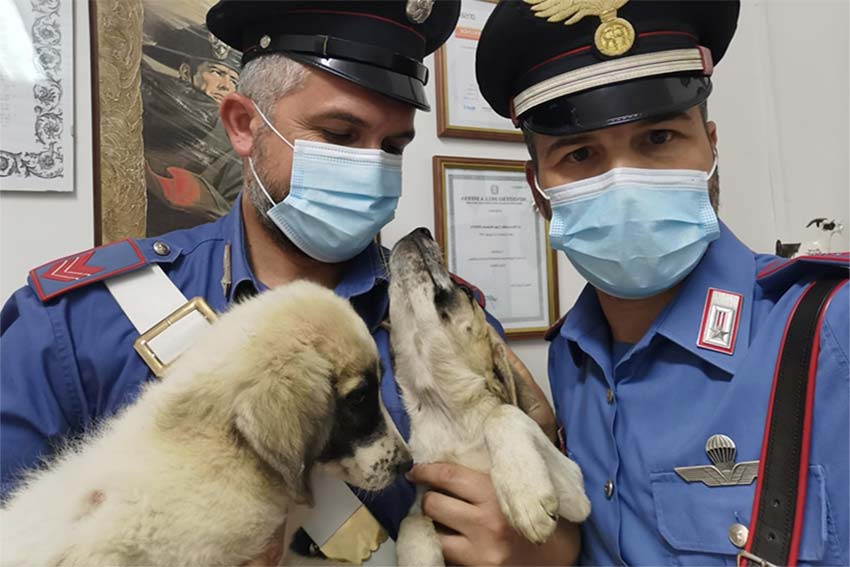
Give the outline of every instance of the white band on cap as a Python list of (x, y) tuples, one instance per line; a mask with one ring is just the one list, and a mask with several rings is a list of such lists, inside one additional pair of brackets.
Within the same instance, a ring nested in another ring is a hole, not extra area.
[(690, 48), (662, 51), (620, 58), (591, 65), (554, 76), (530, 87), (519, 93), (514, 99), (515, 116), (519, 116), (530, 109), (560, 97), (606, 85), (638, 78), (691, 71), (702, 71), (709, 76), (713, 69), (710, 51), (703, 47)]

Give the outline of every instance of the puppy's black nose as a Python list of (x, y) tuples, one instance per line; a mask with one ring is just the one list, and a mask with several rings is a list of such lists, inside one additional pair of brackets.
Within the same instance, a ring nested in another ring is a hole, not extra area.
[(406, 473), (411, 470), (414, 464), (412, 460), (408, 460), (399, 464), (396, 469), (397, 474), (402, 475)]
[(426, 237), (430, 239), (434, 239), (429, 229), (425, 227), (420, 227), (414, 230), (415, 231), (413, 232), (417, 234), (417, 236), (422, 236)]

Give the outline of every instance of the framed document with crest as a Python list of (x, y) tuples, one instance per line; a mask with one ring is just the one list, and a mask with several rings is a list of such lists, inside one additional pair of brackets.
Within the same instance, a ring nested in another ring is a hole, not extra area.
[(433, 161), (435, 215), (435, 236), (442, 249), (450, 271), (482, 288), (486, 296), (488, 310), (503, 323), (508, 338), (540, 338), (555, 321), (558, 311), (558, 290), (556, 257), (548, 242), (548, 223), (533, 208), (533, 199), (526, 181), (523, 161), (435, 156)]

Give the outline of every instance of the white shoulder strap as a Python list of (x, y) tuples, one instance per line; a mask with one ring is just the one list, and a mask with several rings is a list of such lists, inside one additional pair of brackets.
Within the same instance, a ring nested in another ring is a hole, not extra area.
[[(184, 295), (156, 263), (135, 271), (105, 280), (105, 284), (119, 305), (142, 337), (149, 334), (161, 324), (159, 331), (143, 342), (146, 348), (164, 367), (171, 363), (188, 348), (197, 334), (209, 324), (209, 318), (204, 316), (202, 311), (195, 309), (189, 309), (176, 316), (180, 309), (189, 303)], [(157, 375), (161, 375), (161, 369), (142, 355)]]
[[(184, 308), (191, 303), (156, 263), (141, 269), (105, 280), (107, 288), (142, 337), (156, 329), (162, 329), (146, 343), (154, 355), (165, 366), (172, 362), (190, 346), (197, 334), (209, 324), (209, 318), (204, 316), (202, 310)], [(344, 482), (324, 474), (314, 474), (313, 489), (316, 502), (302, 526), (310, 537), (327, 555), (339, 559), (346, 559), (356, 564), (389, 566), (396, 565), (395, 544)]]

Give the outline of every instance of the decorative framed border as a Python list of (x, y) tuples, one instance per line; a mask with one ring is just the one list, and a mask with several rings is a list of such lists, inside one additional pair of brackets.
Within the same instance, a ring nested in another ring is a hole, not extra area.
[(141, 66), (143, 27), (142, 0), (89, 0), (91, 30), (93, 130), (95, 244), (145, 236), (146, 218), (146, 192), (144, 178), (144, 148), (142, 132)]
[[(73, 97), (73, 85), (63, 85), (63, 79), (68, 76), (73, 77), (73, 40), (63, 45), (65, 34), (73, 35), (73, 0), (29, 0), (34, 18), (31, 28), (32, 54), (43, 76), (33, 84), (33, 135), (35, 144), (41, 148), (37, 151), (13, 151), (9, 149), (0, 149), (0, 178), (13, 184), (3, 189), (29, 191), (73, 191), (73, 138), (65, 129), (73, 129), (73, 116), (66, 116), (62, 108), (69, 105), (65, 99), (69, 96)], [(45, 180), (71, 179), (62, 186), (46, 184), (43, 189), (31, 187), (14, 187), (14, 179), (35, 177)], [(63, 143), (63, 138), (72, 145), (67, 148)], [(72, 26), (71, 30), (63, 29), (63, 24)], [(70, 104), (71, 113), (74, 107)]]

